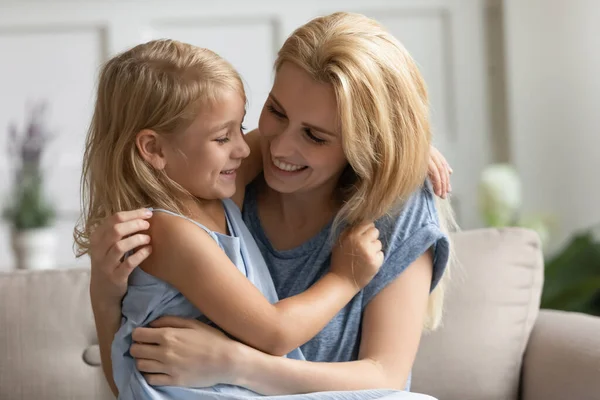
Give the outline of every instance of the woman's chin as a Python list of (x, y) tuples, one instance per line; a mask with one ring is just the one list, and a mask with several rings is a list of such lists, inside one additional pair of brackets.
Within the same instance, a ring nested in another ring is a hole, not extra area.
[(297, 185), (293, 184), (290, 182), (277, 176), (270, 172), (265, 171), (264, 178), (266, 183), (271, 189), (276, 191), (276, 192), (288, 194), (297, 191)]

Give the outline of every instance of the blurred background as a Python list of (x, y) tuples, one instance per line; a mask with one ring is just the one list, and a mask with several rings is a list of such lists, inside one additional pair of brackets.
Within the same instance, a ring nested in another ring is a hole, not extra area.
[(233, 63), (245, 80), (249, 103), (246, 126), (253, 129), (273, 79), (272, 65), (279, 47), (292, 30), (314, 17), (340, 10), (360, 12), (380, 21), (407, 47), (422, 69), (430, 91), (435, 144), (445, 154), (455, 172), (452, 177), (453, 201), (462, 229), (519, 225), (537, 230), (542, 240), (547, 264), (545, 303), (548, 307), (577, 309), (596, 314), (600, 308), (600, 247), (594, 228), (600, 224), (600, 73), (600, 0), (343, 0), (288, 2), (272, 0), (170, 1), (0, 0), (0, 204), (4, 217), (0, 226), (0, 272), (18, 268), (65, 268), (88, 265), (90, 259), (74, 257), (72, 232), (80, 212), (79, 187), (83, 144), (90, 119), (99, 65), (116, 53), (153, 38), (169, 37), (212, 49)]

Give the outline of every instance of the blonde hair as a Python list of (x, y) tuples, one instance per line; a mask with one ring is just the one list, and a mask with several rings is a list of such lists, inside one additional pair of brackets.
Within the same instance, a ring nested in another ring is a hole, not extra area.
[(120, 211), (152, 206), (185, 213), (184, 201), (191, 196), (185, 189), (167, 177), (164, 172), (156, 170), (143, 160), (136, 149), (135, 138), (140, 130), (149, 129), (161, 134), (175, 135), (183, 131), (194, 121), (203, 106), (209, 105), (218, 99), (223, 90), (235, 90), (246, 101), (243, 84), (238, 73), (228, 62), (210, 50), (172, 40), (155, 40), (134, 47), (114, 57), (105, 64), (100, 72), (95, 109), (86, 140), (81, 183), (83, 213), (74, 234), (78, 257), (89, 252), (91, 230), (103, 219)]
[[(316, 18), (299, 28), (286, 40), (278, 54), (275, 64), (276, 71), (287, 61), (301, 68), (316, 81), (331, 84), (336, 96), (343, 149), (349, 164), (340, 181), (342, 191), (343, 205), (334, 222), (334, 227), (344, 223), (353, 224), (397, 213), (413, 192), (424, 185), (427, 175), (431, 139), (428, 96), (425, 83), (414, 60), (400, 43), (377, 22), (359, 14), (337, 12), (327, 16)], [(440, 323), (446, 274), (431, 294), (425, 327), (434, 330)], [(455, 225), (449, 205), (439, 206), (441, 228), (446, 230)]]

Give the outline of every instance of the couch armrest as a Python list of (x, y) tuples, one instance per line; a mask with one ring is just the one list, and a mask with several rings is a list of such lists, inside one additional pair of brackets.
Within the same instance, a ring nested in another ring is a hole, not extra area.
[(600, 399), (600, 318), (577, 313), (545, 310), (541, 310), (529, 340), (524, 359), (523, 369), (522, 396), (523, 400)]

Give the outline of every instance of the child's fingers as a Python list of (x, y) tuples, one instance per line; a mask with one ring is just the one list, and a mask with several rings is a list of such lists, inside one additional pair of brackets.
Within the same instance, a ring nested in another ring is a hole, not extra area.
[(434, 158), (430, 158), (429, 163), (429, 175), (430, 179), (432, 182), (434, 190), (434, 192), (437, 196), (441, 196), (441, 178), (438, 167), (437, 166), (433, 159)]
[(446, 194), (451, 192), (451, 183), (450, 185), (451, 179), (452, 169), (447, 161), (444, 156), (440, 153), (440, 155), (446, 177)]
[(449, 180), (448, 177), (448, 172), (445, 167), (445, 163), (442, 156), (438, 154), (438, 157), (434, 157), (434, 161), (438, 169), (440, 175), (441, 185), (441, 192), (440, 197), (445, 199), (448, 191), (447, 189)]

